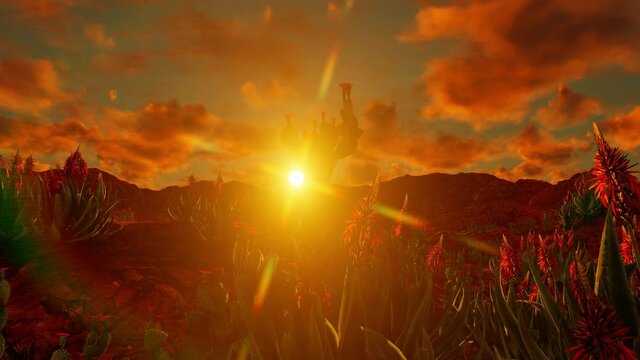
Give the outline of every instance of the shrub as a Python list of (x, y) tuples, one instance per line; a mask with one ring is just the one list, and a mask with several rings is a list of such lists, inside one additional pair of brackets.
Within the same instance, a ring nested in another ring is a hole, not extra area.
[(88, 171), (80, 153), (77, 149), (65, 162), (65, 168), (50, 170), (48, 174), (40, 178), (40, 198), (41, 208), (38, 220), (41, 231), (52, 239), (71, 241), (97, 240), (104, 239), (120, 229), (113, 225), (112, 211), (119, 201), (109, 199), (102, 175), (98, 175), (95, 184), (90, 184), (87, 179)]

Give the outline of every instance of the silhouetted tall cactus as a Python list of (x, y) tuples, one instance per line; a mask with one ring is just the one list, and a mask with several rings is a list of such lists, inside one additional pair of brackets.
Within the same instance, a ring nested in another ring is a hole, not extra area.
[[(344, 82), (339, 84), (342, 89), (342, 96), (343, 104), (340, 113), (342, 123), (338, 125), (334, 123), (326, 123), (323, 111), (319, 132), (317, 132), (315, 121), (312, 131), (306, 134), (300, 142), (300, 132), (292, 125), (290, 114), (286, 116), (287, 125), (282, 132), (281, 139), (283, 146), (293, 153), (294, 162), (296, 166), (304, 166), (306, 171), (319, 181), (329, 182), (337, 161), (354, 153), (357, 149), (359, 140), (363, 132), (359, 127), (353, 108), (351, 93), (352, 84)], [(298, 164), (302, 162), (308, 164)]]

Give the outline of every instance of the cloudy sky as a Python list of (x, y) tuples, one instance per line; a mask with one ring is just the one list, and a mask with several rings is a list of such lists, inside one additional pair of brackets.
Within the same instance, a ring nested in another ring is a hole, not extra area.
[[(363, 131), (359, 152), (339, 162), (333, 181), (345, 184), (369, 183), (378, 171), (385, 177), (436, 172), (488, 172), (507, 179), (532, 178), (557, 181), (590, 167), (594, 151), (589, 134), (591, 120), (600, 122), (608, 140), (632, 154), (632, 161), (640, 159), (640, 3), (636, 0), (480, 0), (436, 1), (400, 0), (225, 1), (113, 0), (7, 0), (0, 2), (0, 152), (6, 156), (19, 148), (23, 155), (32, 154), (41, 170), (63, 163), (65, 157), (78, 146), (90, 164), (141, 186), (156, 188), (183, 182), (191, 173), (200, 179), (212, 179), (220, 172), (224, 178), (259, 183), (262, 174), (283, 152), (279, 139), (285, 113), (291, 113), (298, 129), (309, 129), (322, 110), (331, 118), (340, 115), (340, 81), (354, 82), (353, 103)], [(333, 73), (327, 64), (336, 61)]]

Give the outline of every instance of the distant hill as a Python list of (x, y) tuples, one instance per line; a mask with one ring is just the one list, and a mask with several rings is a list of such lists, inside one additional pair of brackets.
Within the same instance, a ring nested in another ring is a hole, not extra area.
[[(588, 173), (577, 174), (569, 179), (553, 184), (537, 180), (520, 180), (513, 182), (498, 178), (490, 174), (472, 173), (446, 174), (435, 173), (416, 177), (407, 175), (381, 183), (379, 201), (385, 205), (400, 208), (406, 193), (409, 198), (409, 212), (423, 217), (437, 228), (446, 231), (460, 231), (466, 229), (494, 227), (505, 229), (520, 221), (538, 221), (544, 212), (550, 213), (558, 207), (567, 193), (573, 189), (577, 181)], [(129, 209), (135, 214), (138, 221), (169, 221), (167, 209), (170, 204), (178, 202), (181, 195), (188, 191), (194, 192), (202, 196), (214, 196), (214, 181), (200, 181), (191, 186), (172, 186), (159, 190), (143, 189), (98, 169), (90, 169), (90, 179), (95, 179), (100, 171), (113, 198), (121, 199), (120, 209)], [(356, 187), (332, 186), (331, 194), (317, 194), (312, 201), (308, 196), (304, 208), (312, 213), (315, 206), (321, 203), (323, 209), (330, 208), (327, 226), (342, 226), (368, 187), (364, 186)], [(223, 184), (223, 192), (227, 197), (244, 199), (245, 207), (255, 210), (253, 216), (261, 217), (258, 212), (268, 212), (283, 201), (283, 195), (264, 190), (239, 182), (231, 181)]]

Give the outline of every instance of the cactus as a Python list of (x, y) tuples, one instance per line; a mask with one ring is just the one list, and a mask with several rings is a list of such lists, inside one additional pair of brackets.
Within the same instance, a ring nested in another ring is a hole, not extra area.
[(110, 327), (107, 319), (96, 319), (93, 323), (90, 331), (85, 341), (83, 349), (85, 359), (94, 359), (99, 357), (105, 353), (111, 341)]
[(59, 333), (60, 338), (59, 339), (59, 349), (56, 350), (52, 355), (51, 360), (70, 360), (71, 358), (69, 352), (64, 349), (64, 348), (66, 344), (66, 339), (68, 335), (69, 334), (63, 333)]

